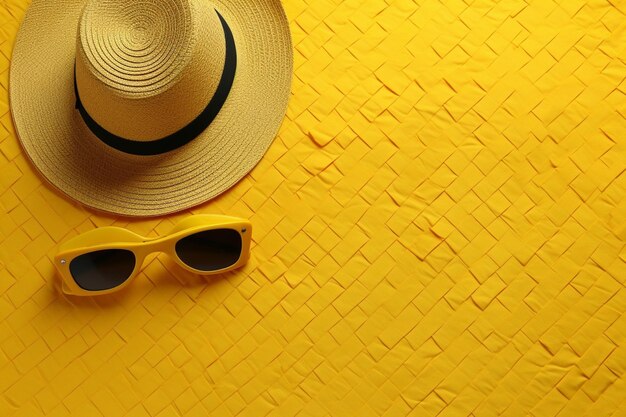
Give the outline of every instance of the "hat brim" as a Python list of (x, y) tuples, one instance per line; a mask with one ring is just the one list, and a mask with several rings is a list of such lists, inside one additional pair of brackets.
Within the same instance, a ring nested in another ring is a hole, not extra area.
[(237, 183), (257, 165), (273, 141), (284, 117), (290, 92), (293, 63), (293, 51), (287, 18), (279, 0), (215, 0), (207, 5), (207, 13), (213, 12), (212, 5), (224, 16), (232, 30), (237, 47), (238, 66), (233, 86), (220, 112), (207, 129), (191, 142), (176, 150), (157, 156), (138, 156), (125, 154), (106, 145), (89, 130), (75, 107), (74, 79), (73, 74), (79, 16), (86, 0), (34, 0), (29, 8), (18, 32), (11, 61), (9, 90), (11, 110), (17, 135), (28, 157), (46, 180), (67, 196), (89, 207), (112, 214), (132, 216), (155, 216), (173, 213), (199, 205), (219, 195)]

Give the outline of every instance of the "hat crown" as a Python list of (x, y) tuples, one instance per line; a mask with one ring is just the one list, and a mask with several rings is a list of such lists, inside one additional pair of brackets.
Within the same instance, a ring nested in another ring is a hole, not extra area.
[(192, 0), (88, 0), (81, 14), (76, 59), (76, 83), (82, 104), (96, 122), (114, 135), (137, 141), (154, 141), (169, 135), (184, 127), (200, 114), (216, 91), (224, 66), (225, 57), (224, 34), (217, 14), (206, 1)]

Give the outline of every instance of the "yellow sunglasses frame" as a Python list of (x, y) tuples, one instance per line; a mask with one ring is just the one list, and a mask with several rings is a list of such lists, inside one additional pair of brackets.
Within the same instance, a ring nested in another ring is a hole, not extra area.
[[(144, 237), (124, 228), (110, 226), (92, 230), (75, 237), (62, 244), (54, 260), (57, 269), (62, 279), (62, 291), (67, 294), (82, 296), (102, 295), (112, 293), (123, 289), (136, 277), (142, 268), (145, 259), (150, 253), (161, 252), (168, 254), (183, 268), (191, 272), (202, 275), (215, 275), (236, 269), (244, 265), (249, 260), (252, 226), (248, 220), (234, 217), (219, 215), (192, 215), (176, 225), (168, 235), (152, 238)], [(216, 229), (231, 229), (237, 231), (242, 239), (242, 250), (238, 261), (233, 265), (223, 269), (211, 271), (196, 270), (183, 262), (176, 253), (175, 246), (180, 239), (197, 233)], [(98, 291), (85, 290), (78, 285), (72, 276), (70, 270), (70, 263), (78, 256), (92, 252), (107, 249), (120, 249), (127, 250), (133, 253), (135, 257), (135, 268), (128, 278), (122, 283), (114, 288)]]

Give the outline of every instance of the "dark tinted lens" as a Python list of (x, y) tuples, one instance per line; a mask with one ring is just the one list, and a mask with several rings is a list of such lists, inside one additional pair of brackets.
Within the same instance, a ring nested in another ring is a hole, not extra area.
[(83, 289), (90, 291), (99, 291), (111, 289), (120, 285), (129, 278), (135, 267), (135, 257), (133, 253), (127, 250), (114, 249), (91, 252), (77, 257), (72, 260), (70, 264), (70, 271), (76, 283)]
[(213, 271), (222, 269), (231, 266), (237, 262), (240, 256), (242, 248), (242, 240), (240, 235), (237, 231), (230, 229), (217, 229), (197, 233), (184, 238), (177, 242), (176, 247), (176, 251), (180, 259), (186, 264), (195, 269), (203, 271)]

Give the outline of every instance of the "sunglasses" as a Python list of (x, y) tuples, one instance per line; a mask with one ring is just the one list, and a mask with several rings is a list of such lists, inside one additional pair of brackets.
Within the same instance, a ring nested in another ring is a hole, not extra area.
[(107, 294), (121, 289), (128, 285), (139, 272), (145, 258), (151, 253), (162, 252), (167, 253), (183, 268), (197, 274), (208, 275), (226, 272), (243, 266), (249, 258), (252, 228), (250, 222), (239, 218), (217, 215), (193, 215), (178, 223), (168, 235), (155, 238), (146, 238), (120, 227), (106, 227), (95, 229), (75, 237), (63, 244), (55, 258), (55, 264), (62, 278), (63, 285), (62, 289), (64, 293), (83, 296)]

